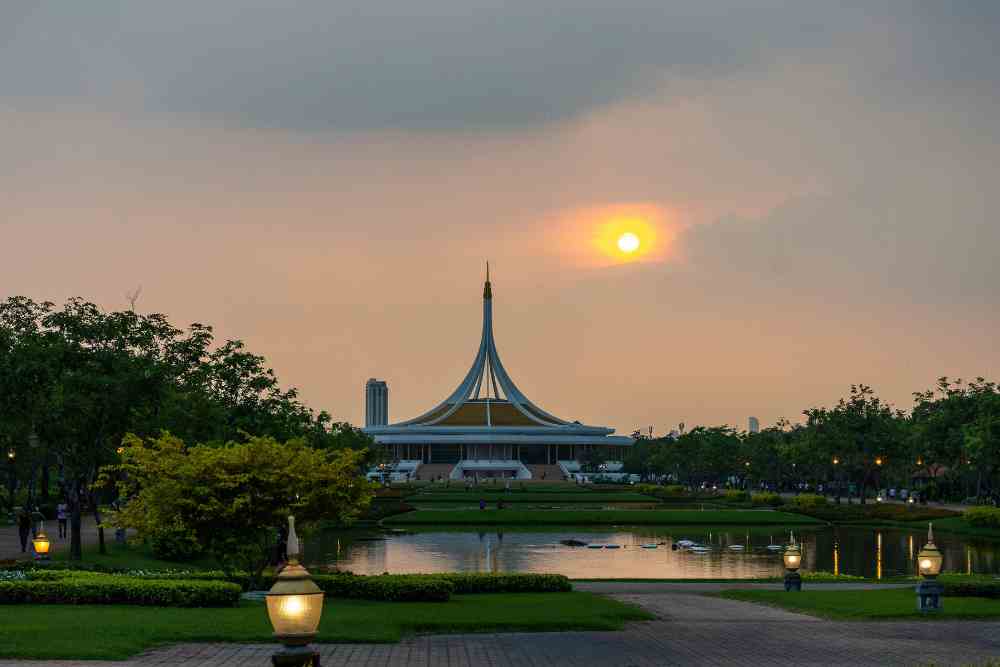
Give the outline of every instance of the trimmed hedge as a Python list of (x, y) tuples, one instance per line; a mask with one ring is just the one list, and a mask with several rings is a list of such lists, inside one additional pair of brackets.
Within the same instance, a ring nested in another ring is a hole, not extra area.
[(0, 604), (36, 604), (45, 603), (68, 604), (121, 604), (178, 607), (222, 607), (235, 606), (240, 598), (240, 586), (222, 581), (180, 581), (154, 580), (120, 576), (90, 575), (86, 576), (72, 576), (53, 580), (36, 579), (0, 582)]
[(945, 597), (971, 597), (994, 598), (1000, 598), (1000, 581), (990, 582), (955, 582), (945, 580), (941, 582), (944, 590)]
[(385, 601), (408, 602), (421, 602), (425, 601), (436, 602), (448, 601), (455, 590), (455, 585), (441, 577), (416, 575), (393, 575), (359, 576), (347, 574), (337, 575), (317, 575), (312, 578), (326, 595), (332, 597)]
[(827, 497), (815, 494), (801, 494), (793, 497), (791, 503), (792, 507), (805, 510), (815, 509), (826, 506), (828, 502)]
[(501, 593), (538, 592), (568, 592), (572, 590), (572, 585), (568, 578), (562, 575), (550, 574), (513, 573), (509, 574), (475, 573), (448, 573), (437, 575), (422, 575), (433, 577), (441, 577), (455, 586), (455, 594)]
[(1000, 528), (1000, 508), (984, 506), (978, 506), (967, 509), (963, 515), (966, 521), (971, 525), (976, 527), (991, 528)]
[[(573, 589), (568, 578), (562, 575), (525, 573), (451, 573), (360, 576), (345, 572), (326, 574), (314, 574), (313, 579), (328, 596), (333, 597), (382, 601), (446, 601), (454, 594), (541, 592), (567, 592)], [(108, 582), (135, 581), (180, 583), (225, 582), (249, 591), (251, 583), (249, 575), (240, 572), (229, 576), (220, 571), (186, 572), (151, 572), (138, 575), (113, 575), (84, 571), (62, 570), (33, 570), (25, 573), (27, 580), (37, 582), (94, 582), (98, 585)], [(274, 577), (265, 577), (262, 583), (265, 588), (271, 588)]]
[(752, 505), (777, 507), (782, 505), (783, 501), (781, 497), (778, 493), (768, 492), (754, 493), (750, 498)]
[(749, 492), (740, 490), (730, 489), (723, 492), (723, 499), (727, 502), (749, 502), (751, 498)]

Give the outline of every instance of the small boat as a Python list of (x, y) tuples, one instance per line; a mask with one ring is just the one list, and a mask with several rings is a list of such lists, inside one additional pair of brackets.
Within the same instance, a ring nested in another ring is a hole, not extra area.
[(587, 548), (594, 549), (600, 549), (604, 548), (604, 545), (600, 544), (589, 544), (588, 543)]
[(607, 549), (620, 549), (622, 545), (614, 544), (608, 544), (604, 546)]
[(659, 546), (655, 543), (647, 543), (649, 544), (643, 544), (639, 546), (644, 549), (655, 549)]
[(769, 544), (766, 548), (770, 551), (781, 551), (785, 548), (781, 545)]
[(710, 553), (712, 550), (709, 546), (699, 545), (690, 546), (687, 550), (693, 553), (701, 554)]
[(566, 546), (574, 547), (578, 547), (589, 546), (586, 542), (574, 539), (568, 539), (566, 540), (561, 540), (560, 543)]
[(734, 551), (743, 551), (745, 550), (745, 546), (741, 544), (733, 544), (728, 546), (728, 549)]
[(682, 548), (688, 548), (698, 545), (694, 541), (683, 539), (676, 542), (677, 545)]

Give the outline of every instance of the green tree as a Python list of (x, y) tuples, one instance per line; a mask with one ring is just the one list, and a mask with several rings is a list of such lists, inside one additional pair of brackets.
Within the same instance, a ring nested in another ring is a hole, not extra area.
[(270, 437), (252, 437), (244, 442), (186, 447), (180, 439), (168, 434), (146, 440), (130, 434), (125, 437), (120, 463), (103, 468), (102, 483), (115, 483), (125, 505), (110, 518), (115, 525), (136, 529), (139, 539), (156, 539), (165, 534), (182, 538), (212, 554), (226, 572), (242, 569), (259, 578), (269, 561), (287, 516), (292, 513), (305, 528), (324, 518), (348, 525), (369, 505), (374, 488), (359, 474), (363, 453), (349, 449), (321, 450), (310, 448), (300, 439), (282, 443)]
[(906, 455), (904, 414), (878, 398), (870, 387), (863, 385), (851, 386), (849, 397), (841, 399), (833, 409), (815, 408), (804, 411), (811, 440), (818, 457), (828, 460), (837, 459), (847, 475), (854, 479), (857, 484), (861, 503), (865, 502), (866, 490), (870, 485), (877, 489), (883, 467)]

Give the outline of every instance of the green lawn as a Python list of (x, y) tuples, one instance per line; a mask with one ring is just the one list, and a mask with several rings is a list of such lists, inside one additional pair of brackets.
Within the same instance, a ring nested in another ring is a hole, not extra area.
[(655, 498), (637, 493), (626, 492), (621, 493), (571, 492), (562, 493), (554, 492), (537, 493), (513, 491), (509, 493), (492, 490), (472, 490), (465, 493), (421, 493), (408, 496), (405, 500), (410, 503), (452, 503), (475, 504), (481, 499), (494, 504), (499, 500), (511, 503), (525, 503), (558, 504), (580, 503), (595, 504), (608, 502), (617, 503), (621, 502), (654, 503), (660, 502)]
[[(263, 603), (242, 603), (240, 607), (224, 609), (190, 609), (119, 606), (31, 605), (1, 607), (4, 620), (0, 625), (0, 657), (63, 659), (123, 659), (159, 644), (181, 642), (273, 642)], [(445, 603), (383, 602), (326, 599), (318, 642), (395, 642), (405, 635), (420, 633), (455, 633), (513, 631), (620, 630), (626, 620), (648, 620), (653, 617), (642, 609), (590, 593), (567, 593), (539, 593), (460, 595)]]
[[(113, 568), (138, 569), (184, 569), (188, 570), (203, 569), (217, 569), (218, 565), (212, 558), (206, 557), (190, 562), (177, 562), (158, 559), (153, 556), (147, 547), (139, 546), (124, 545), (109, 541), (106, 545), (108, 554), (103, 555), (99, 554), (97, 546), (83, 548), (83, 563)], [(69, 544), (68, 540), (53, 540), (52, 557), (53, 561), (65, 561), (69, 559)]]
[(819, 524), (817, 520), (801, 515), (769, 511), (714, 510), (525, 510), (507, 509), (503, 510), (488, 509), (484, 510), (420, 510), (391, 517), (383, 522), (388, 525), (475, 525), (482, 526), (505, 525), (698, 525), (756, 526), (775, 525), (786, 526)]
[[(731, 599), (767, 604), (826, 618), (842, 620), (868, 620), (925, 618), (916, 608), (916, 596), (913, 588), (860, 591), (828, 591), (808, 590), (807, 585), (801, 593), (787, 593), (783, 591), (757, 590), (736, 590), (722, 592), (720, 596)], [(1000, 599), (962, 597), (958, 598), (943, 598), (943, 613), (929, 617), (947, 619), (975, 619), (1000, 617)]]

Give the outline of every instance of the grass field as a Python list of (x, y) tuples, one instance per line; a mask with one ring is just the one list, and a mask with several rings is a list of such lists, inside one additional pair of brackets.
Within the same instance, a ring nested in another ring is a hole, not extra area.
[[(263, 603), (244, 603), (233, 609), (191, 609), (118, 606), (22, 605), (3, 608), (4, 623), (0, 624), (0, 657), (63, 659), (123, 659), (159, 644), (181, 642), (274, 642)], [(642, 609), (587, 592), (463, 595), (444, 603), (386, 602), (328, 599), (325, 603), (318, 642), (395, 642), (405, 635), (420, 633), (455, 633), (513, 631), (617, 630), (628, 620), (648, 620), (653, 617)]]
[[(100, 555), (96, 546), (83, 548), (83, 562), (89, 564), (112, 568), (139, 569), (151, 570), (174, 569), (194, 570), (199, 569), (218, 569), (218, 564), (211, 557), (205, 557), (189, 562), (178, 562), (162, 560), (152, 556), (148, 548), (143, 546), (124, 545), (109, 541), (106, 545), (108, 554)], [(64, 561), (69, 560), (69, 539), (60, 541), (53, 541), (52, 560), (57, 561)]]
[(491, 504), (499, 500), (512, 503), (564, 504), (583, 503), (588, 504), (633, 502), (638, 503), (658, 503), (657, 499), (643, 494), (626, 492), (620, 493), (596, 493), (592, 492), (572, 493), (558, 493), (554, 492), (534, 493), (529, 491), (504, 493), (503, 491), (493, 491), (471, 490), (466, 493), (422, 493), (409, 496), (404, 500), (409, 503), (460, 503), (464, 504), (477, 503), (480, 498)]
[(723, 525), (731, 526), (802, 525), (815, 525), (819, 523), (814, 519), (801, 515), (768, 511), (714, 510), (557, 510), (537, 511), (508, 509), (502, 510), (488, 509), (484, 510), (420, 510), (392, 517), (383, 521), (387, 525), (477, 525), (481, 526), (508, 525)]
[(872, 620), (924, 618), (963, 619), (1000, 618), (1000, 600), (995, 599), (964, 597), (943, 599), (943, 612), (933, 616), (926, 616), (917, 611), (915, 591), (910, 588), (882, 590), (852, 591), (821, 591), (804, 589), (801, 593), (787, 593), (783, 591), (745, 590), (724, 591), (720, 596), (732, 599), (766, 604), (821, 617), (842, 620)]

